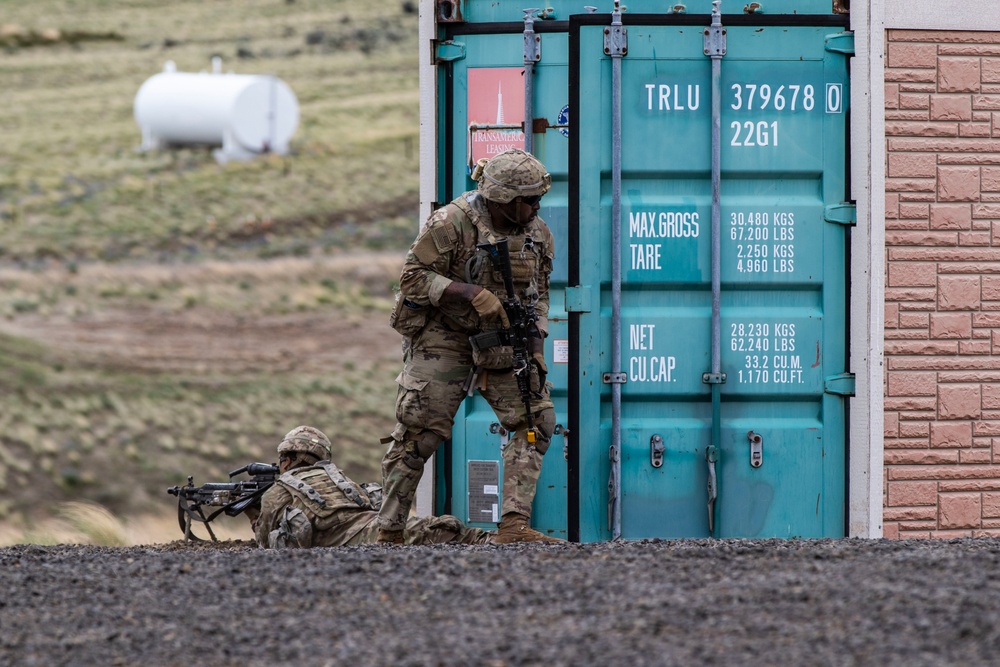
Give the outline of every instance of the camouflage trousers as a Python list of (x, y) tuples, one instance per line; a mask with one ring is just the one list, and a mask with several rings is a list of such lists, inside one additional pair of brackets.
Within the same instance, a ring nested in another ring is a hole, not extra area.
[[(494, 534), (477, 528), (465, 526), (458, 518), (450, 515), (429, 517), (410, 517), (406, 523), (404, 533), (404, 543), (408, 545), (453, 544), (483, 544), (490, 543)], [(378, 530), (378, 523), (374, 518), (359, 534), (358, 532), (346, 545), (372, 544), (376, 541)]]
[[(388, 530), (399, 530), (406, 522), (423, 469), (424, 462), (451, 433), (455, 415), (466, 394), (465, 385), (472, 369), (472, 354), (467, 335), (451, 331), (432, 320), (407, 346), (404, 356), (404, 367), (397, 380), (399, 385), (396, 404), (397, 425), (382, 463), (384, 499), (378, 522)], [(543, 459), (555, 422), (555, 413), (548, 389), (534, 364), (529, 364), (531, 388), (542, 396), (531, 401), (531, 409), (538, 436), (534, 445), (526, 441), (527, 415), (513, 372), (506, 370), (482, 371), (476, 386), (493, 409), (501, 426), (512, 435), (502, 451), (504, 473), (501, 514), (516, 512), (529, 518)]]

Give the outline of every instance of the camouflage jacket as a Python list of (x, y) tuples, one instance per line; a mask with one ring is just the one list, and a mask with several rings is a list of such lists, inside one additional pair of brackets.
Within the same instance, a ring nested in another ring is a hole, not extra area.
[[(469, 191), (433, 213), (409, 250), (400, 278), (400, 298), (395, 315), (400, 311), (416, 320), (418, 325), (409, 327), (412, 332), (418, 331), (421, 318), (441, 319), (451, 328), (471, 334), (481, 331), (485, 328), (469, 304), (442, 304), (440, 300), (445, 289), (454, 281), (476, 284), (492, 291), (502, 299), (507, 297), (501, 275), (493, 269), (485, 252), (475, 247), (480, 243), (508, 238), (516, 297), (523, 302), (534, 302), (540, 330), (548, 332), (549, 286), (554, 256), (554, 240), (550, 229), (541, 218), (536, 217), (520, 231), (504, 236), (497, 233), (483, 198), (475, 191)], [(393, 321), (393, 326), (403, 334), (408, 334)]]

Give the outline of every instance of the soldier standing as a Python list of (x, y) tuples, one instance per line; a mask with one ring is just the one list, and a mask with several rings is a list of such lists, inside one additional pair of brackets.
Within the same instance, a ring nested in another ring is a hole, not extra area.
[[(549, 228), (537, 215), (540, 199), (551, 187), (551, 178), (540, 161), (524, 151), (513, 149), (478, 163), (471, 176), (479, 185), (433, 213), (407, 254), (391, 324), (404, 338), (404, 368), (397, 378), (396, 429), (382, 443), (391, 443), (382, 463), (385, 498), (379, 516), (378, 542), (402, 543), (403, 531), (425, 462), (450, 435), (455, 414), (464, 397), (475, 388), (487, 399), (510, 438), (502, 451), (504, 466), (501, 520), (494, 542), (561, 541), (529, 528), (532, 505), (543, 459), (555, 426), (555, 412), (545, 380), (544, 338), (548, 332), (549, 283), (555, 244)], [(493, 338), (500, 344), (509, 321), (500, 298), (514, 297), (538, 314), (529, 334), (530, 363), (521, 372), (530, 374), (530, 421), (513, 370), (512, 346), (501, 344), (472, 346), (470, 336), (499, 332)], [(507, 295), (501, 274), (493, 269), (488, 252), (476, 245), (505, 239), (508, 243), (515, 295)]]
[[(378, 530), (376, 520), (381, 501), (381, 487), (373, 484), (359, 485), (349, 478), (331, 461), (331, 445), (326, 435), (311, 426), (300, 426), (289, 432), (278, 446), (280, 478), (262, 496), (259, 514), (249, 512), (258, 545), (264, 548), (299, 548), (343, 546), (375, 543)], [(489, 543), (493, 534), (463, 525), (455, 516), (409, 518), (406, 527), (406, 544), (431, 544), (452, 543), (475, 544)]]

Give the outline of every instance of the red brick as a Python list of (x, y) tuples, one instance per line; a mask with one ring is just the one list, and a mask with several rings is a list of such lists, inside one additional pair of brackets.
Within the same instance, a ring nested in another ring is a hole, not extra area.
[(930, 225), (931, 229), (972, 229), (972, 207), (968, 204), (930, 204)]
[(889, 280), (888, 285), (892, 287), (932, 287), (936, 285), (938, 280), (937, 271), (937, 265), (933, 263), (903, 262), (894, 262), (889, 264)]
[(899, 418), (898, 413), (892, 412), (887, 412), (884, 416), (884, 437), (894, 437), (898, 434)]
[(959, 341), (959, 355), (989, 355), (992, 351), (992, 346), (989, 340), (983, 341)]
[[(930, 95), (926, 93), (900, 93), (898, 101), (898, 109), (903, 110), (916, 110), (927, 111), (930, 107)], [(926, 112), (912, 117), (913, 120), (926, 120), (930, 117)], [(939, 120), (955, 120), (957, 119), (944, 118)], [(970, 101), (970, 114), (971, 112), (971, 99)], [(893, 117), (899, 118), (897, 115)]]
[(939, 497), (938, 518), (940, 528), (947, 529), (975, 528), (980, 526), (982, 514), (981, 494), (976, 493), (957, 493), (953, 494), (944, 494)]
[(936, 156), (932, 154), (908, 153), (889, 154), (888, 161), (888, 176), (894, 177), (934, 178), (937, 173)]
[(937, 75), (938, 91), (943, 92), (978, 92), (980, 88), (980, 58), (954, 57), (939, 57), (937, 65)]
[(883, 537), (886, 539), (899, 539), (899, 524), (892, 522), (883, 522)]
[(980, 171), (978, 167), (943, 166), (938, 168), (937, 194), (939, 201), (945, 202), (952, 201), (979, 201)]
[(990, 450), (974, 449), (969, 449), (959, 451), (959, 464), (987, 464), (991, 462), (992, 458)]
[(980, 289), (980, 279), (976, 276), (939, 276), (938, 281), (938, 294), (937, 302), (940, 310), (978, 310), (981, 304)]
[(885, 507), (883, 519), (888, 520), (902, 521), (925, 520), (934, 519), (937, 513), (933, 507), (911, 507)]
[(931, 423), (930, 446), (937, 448), (963, 448), (971, 446), (972, 442), (972, 428), (971, 423), (966, 422), (964, 423)]
[(966, 247), (987, 247), (991, 245), (991, 234), (988, 232), (959, 232), (959, 245)]
[(905, 506), (932, 506), (937, 504), (937, 483), (932, 481), (922, 482), (890, 482), (887, 486), (887, 505), (896, 507)]
[(984, 191), (996, 192), (1000, 191), (1000, 167), (994, 167), (990, 166), (981, 168), (981, 186)]
[(973, 109), (992, 110), (1000, 110), (1000, 95), (972, 95), (972, 103)]
[(994, 421), (978, 421), (973, 424), (974, 436), (996, 436), (1000, 435), (1000, 422)]
[(889, 372), (888, 377), (888, 396), (934, 396), (937, 392), (937, 374), (932, 372)]
[(972, 206), (973, 218), (1000, 218), (1000, 206), (991, 204), (973, 204)]
[(1000, 518), (1000, 493), (982, 493), (982, 513), (983, 517), (996, 518)]
[(899, 434), (901, 438), (913, 438), (917, 439), (922, 438), (927, 439), (930, 433), (930, 422), (919, 421), (919, 422), (900, 422)]
[(972, 319), (970, 313), (935, 313), (930, 315), (930, 336), (933, 338), (969, 338), (972, 333)]
[(957, 235), (952, 233), (947, 233), (916, 231), (909, 230), (907, 231), (896, 231), (886, 234), (886, 242), (887, 246), (916, 246), (921, 249), (930, 246), (953, 246), (957, 244)]
[(981, 64), (981, 75), (983, 83), (1000, 83), (1000, 59), (987, 57), (982, 59)]
[(991, 409), (1000, 409), (1000, 384), (990, 383), (984, 383), (982, 386), (982, 404), (984, 408)]
[(943, 420), (974, 419), (979, 418), (981, 411), (981, 385), (975, 385), (939, 385), (938, 390), (938, 417)]
[(942, 122), (893, 120), (885, 122), (885, 133), (887, 137), (893, 136), (906, 137), (958, 137), (957, 127), (954, 123)]
[[(898, 110), (887, 110), (884, 115), (886, 121), (900, 121), (925, 122), (929, 120), (929, 111), (925, 104), (923, 109), (916, 110), (912, 109), (907, 109), (902, 107)], [(926, 98), (927, 94), (921, 94), (920, 97)], [(912, 102), (906, 101), (907, 104), (915, 104)], [(904, 101), (899, 102), (902, 105)], [(950, 134), (946, 136), (954, 136)]]
[(972, 107), (971, 98), (967, 95), (930, 95), (930, 110), (929, 119), (937, 121), (972, 121)]
[(959, 123), (959, 136), (963, 138), (987, 138), (993, 136), (993, 130), (992, 123)]
[(884, 303), (885, 315), (884, 314), (885, 321), (884, 328), (897, 328), (898, 324), (899, 310), (899, 305), (894, 303)]
[[(884, 75), (885, 81), (890, 83), (895, 82), (903, 83), (906, 82), (912, 82), (935, 83), (938, 79), (936, 72), (932, 69), (887, 69)], [(961, 92), (959, 91), (944, 91), (947, 92)]]
[(899, 196), (897, 193), (886, 192), (885, 202), (886, 208), (886, 218), (893, 219), (898, 218)]
[(925, 203), (906, 203), (900, 205), (899, 215), (900, 219), (917, 220), (927, 221), (929, 217), (929, 204)]
[(888, 83), (884, 85), (885, 93), (885, 109), (897, 109), (899, 106), (899, 84), (890, 84)]
[(996, 275), (982, 275), (982, 297), (984, 300), (991, 301), (1000, 300), (1000, 276)]
[(934, 178), (919, 179), (915, 178), (886, 178), (886, 188), (894, 192), (900, 193), (900, 201), (919, 201), (920, 199), (907, 198), (907, 194), (914, 193), (926, 194), (931, 199), (933, 199), (937, 190), (937, 184)]
[(905, 312), (900, 314), (899, 319), (899, 327), (906, 329), (928, 329), (930, 314), (926, 312)]
[[(896, 440), (891, 448), (887, 442), (883, 456), (885, 465), (909, 465), (916, 466), (957, 464), (959, 459), (958, 450), (952, 449), (942, 449), (936, 450), (926, 449), (926, 440), (907, 442)], [(897, 449), (901, 445), (906, 447)]]
[(933, 68), (937, 66), (937, 43), (922, 43), (890, 42), (888, 46), (887, 61), (889, 68)]

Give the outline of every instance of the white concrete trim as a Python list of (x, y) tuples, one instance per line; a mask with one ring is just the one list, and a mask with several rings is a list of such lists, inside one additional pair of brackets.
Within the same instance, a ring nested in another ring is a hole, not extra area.
[[(420, 126), (419, 131), (419, 196), (420, 202), (417, 226), (414, 235), (429, 216), (437, 194), (437, 145), (436, 141), (437, 105), (437, 72), (432, 63), (432, 40), (436, 39), (435, 0), (421, 0), (419, 4), (418, 23), (419, 111)], [(417, 489), (414, 506), (418, 516), (434, 515), (435, 490), (435, 459), (432, 455), (425, 465), (425, 470)]]
[(883, 533), (883, 409), (885, 186), (884, 54), (883, 0), (873, 0), (869, 3), (855, 2), (851, 17), (856, 49), (851, 71), (852, 127), (852, 195), (856, 201), (858, 222), (852, 235), (851, 366), (856, 375), (856, 396), (850, 402), (850, 440), (848, 506), (848, 536), (853, 537), (880, 538)]
[[(994, 0), (987, 0), (983, 2), (975, 2), (969, 0), (872, 0), (871, 4), (874, 16), (875, 4), (884, 5), (885, 29), (956, 30), (1000, 31), (1000, 4)], [(857, 8), (852, 7), (852, 12), (861, 13), (863, 2), (855, 2)]]

